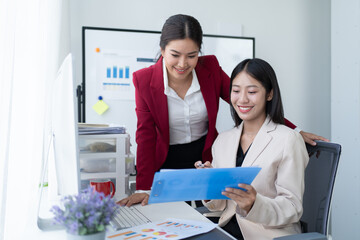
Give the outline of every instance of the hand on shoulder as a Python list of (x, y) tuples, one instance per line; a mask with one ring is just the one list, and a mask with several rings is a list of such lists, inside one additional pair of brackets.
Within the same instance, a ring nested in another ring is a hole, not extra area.
[(322, 141), (329, 142), (330, 140), (312, 133), (301, 131), (300, 132), (300, 133), (303, 138), (305, 142), (313, 146), (317, 145), (316, 144), (315, 140), (320, 140)]

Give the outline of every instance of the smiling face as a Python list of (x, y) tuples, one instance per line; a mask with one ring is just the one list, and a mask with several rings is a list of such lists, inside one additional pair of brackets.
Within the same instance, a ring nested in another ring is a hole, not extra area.
[(233, 107), (238, 115), (244, 122), (244, 123), (249, 122), (261, 124), (265, 121), (266, 117), (266, 102), (271, 101), (272, 97), (272, 91), (267, 95), (266, 90), (260, 82), (254, 78), (244, 71), (242, 71), (235, 77), (232, 83), (231, 99), (231, 103)]
[(169, 79), (170, 80), (176, 82), (180, 82), (188, 80), (191, 78), (191, 72), (195, 67), (198, 61), (199, 48), (196, 43), (192, 40), (188, 38), (184, 39), (170, 41), (166, 46), (165, 49), (162, 49), (161, 52), (164, 59)]

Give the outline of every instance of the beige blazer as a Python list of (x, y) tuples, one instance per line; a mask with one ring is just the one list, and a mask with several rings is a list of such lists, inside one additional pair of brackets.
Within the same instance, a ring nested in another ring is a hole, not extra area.
[[(304, 189), (304, 171), (307, 165), (309, 158), (303, 139), (299, 133), (283, 125), (273, 123), (268, 116), (255, 138), (244, 160), (242, 166), (258, 166), (262, 168), (257, 176), (251, 185), (256, 189), (257, 193), (256, 199), (252, 208), (248, 214), (238, 207), (234, 201), (230, 200), (213, 200), (204, 204), (210, 211), (223, 211), (219, 223), (220, 226), (225, 226), (236, 212), (236, 217), (244, 238), (250, 240), (272, 239), (275, 237), (297, 233), (301, 233), (299, 221), (303, 212), (302, 201)], [(240, 126), (231, 130), (221, 133), (215, 141), (212, 148), (213, 160), (212, 164), (216, 168), (227, 168), (236, 166), (236, 156), (243, 127), (243, 123)]]

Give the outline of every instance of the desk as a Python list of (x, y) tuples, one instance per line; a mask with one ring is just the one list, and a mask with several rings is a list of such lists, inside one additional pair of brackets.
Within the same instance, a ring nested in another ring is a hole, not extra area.
[[(172, 202), (168, 203), (153, 204), (142, 207), (143, 212), (148, 214), (148, 216), (152, 216), (150, 220), (153, 221), (158, 221), (166, 219), (171, 217), (181, 219), (186, 219), (207, 222), (211, 221), (205, 217), (193, 208), (184, 202)], [(37, 227), (36, 222), (36, 217), (33, 222), (28, 228), (25, 232), (23, 240), (24, 239), (49, 240), (62, 240), (66, 239), (66, 234), (65, 230), (42, 231)], [(222, 230), (221, 228), (217, 227), (218, 228), (207, 234), (218, 234), (225, 233), (228, 237), (228, 239), (235, 239)], [(204, 234), (190, 238), (193, 239), (212, 239)], [(108, 231), (112, 232), (111, 226)]]

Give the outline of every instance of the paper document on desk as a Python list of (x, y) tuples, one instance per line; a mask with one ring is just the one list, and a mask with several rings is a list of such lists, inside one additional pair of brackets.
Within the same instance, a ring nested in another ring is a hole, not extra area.
[(115, 232), (111, 233), (107, 233), (106, 239), (122, 240), (129, 239), (167, 239), (182, 239), (190, 237), (196, 235), (208, 232), (212, 230), (216, 227), (216, 224), (196, 221), (171, 218), (165, 220), (156, 222), (149, 223)]
[(234, 168), (218, 168), (196, 169), (169, 170), (157, 172), (154, 178), (148, 203), (174, 202), (177, 201), (205, 200), (218, 199), (230, 199), (220, 193), (226, 189), (226, 187), (237, 188), (239, 183), (251, 184), (261, 168), (257, 167), (238, 167)]

